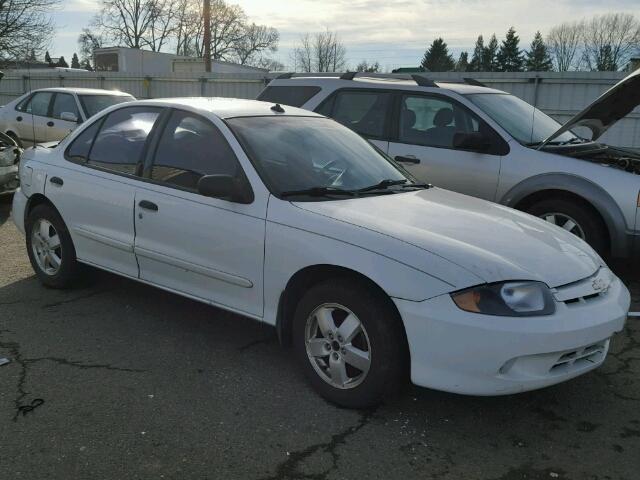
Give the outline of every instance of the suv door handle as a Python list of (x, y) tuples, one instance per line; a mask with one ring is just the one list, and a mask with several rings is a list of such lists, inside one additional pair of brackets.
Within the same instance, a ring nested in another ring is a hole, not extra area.
[(22, 116), (18, 116), (17, 118), (16, 116), (16, 121), (20, 122), (24, 119), (23, 118)]
[(54, 176), (49, 179), (50, 183), (60, 186), (62, 186), (64, 183), (62, 179)]
[(411, 155), (406, 155), (408, 156), (396, 156), (395, 155), (394, 160), (401, 163), (420, 164), (420, 159), (417, 158)]
[(52, 127), (54, 126), (54, 122), (53, 121), (49, 121), (48, 123), (47, 121), (47, 126)]
[(138, 205), (142, 208), (147, 210), (154, 211), (158, 211), (158, 206), (154, 203), (150, 201), (145, 200), (141, 200)]

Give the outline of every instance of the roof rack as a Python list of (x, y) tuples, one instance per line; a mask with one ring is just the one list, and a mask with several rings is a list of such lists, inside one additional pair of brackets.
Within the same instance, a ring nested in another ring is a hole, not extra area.
[(420, 75), (412, 74), (411, 77), (416, 83), (419, 86), (428, 87), (439, 88), (438, 86), (434, 81), (430, 79)]
[(286, 72), (288, 73), (284, 73), (277, 76), (276, 79), (289, 79), (293, 77), (294, 73), (292, 72)]
[(481, 87), (485, 87), (487, 86), (483, 83), (475, 79), (471, 78), (463, 78), (463, 79), (466, 84)]
[(353, 80), (357, 74), (359, 72), (347, 72), (343, 74), (339, 77), (339, 78), (343, 80)]

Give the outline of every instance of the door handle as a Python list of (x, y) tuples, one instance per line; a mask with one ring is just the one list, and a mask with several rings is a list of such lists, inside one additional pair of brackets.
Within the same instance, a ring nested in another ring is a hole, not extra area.
[(54, 176), (55, 177), (51, 177), (49, 181), (53, 184), (55, 185), (62, 186), (64, 183), (62, 179)]
[(23, 120), (22, 116), (18, 116), (17, 118), (16, 116), (16, 121), (21, 122)]
[(407, 155), (409, 156), (396, 156), (395, 155), (394, 160), (401, 163), (420, 164), (420, 159), (417, 158), (411, 155)]
[(47, 126), (52, 127), (54, 126), (54, 122), (53, 121), (49, 121), (48, 123), (47, 121)]
[(154, 211), (158, 211), (158, 207), (155, 203), (145, 200), (141, 200), (138, 205), (142, 208), (147, 210)]

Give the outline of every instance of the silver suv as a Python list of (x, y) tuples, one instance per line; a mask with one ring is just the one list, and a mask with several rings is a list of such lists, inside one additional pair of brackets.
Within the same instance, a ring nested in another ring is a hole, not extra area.
[[(273, 80), (259, 95), (258, 99), (312, 110), (333, 118), (367, 138), (421, 180), (452, 190), (504, 204), (543, 218), (583, 238), (600, 253), (619, 258), (626, 258), (640, 252), (640, 221), (636, 221), (640, 196), (640, 154), (636, 151), (609, 146), (595, 141), (614, 123), (628, 114), (640, 103), (640, 70), (620, 82), (563, 126), (518, 97), (484, 86), (471, 78), (464, 83), (434, 82), (420, 75), (407, 79), (375, 77), (358, 77), (351, 73), (336, 77), (294, 77), (287, 73)], [(588, 139), (576, 134), (576, 130), (589, 132)]]

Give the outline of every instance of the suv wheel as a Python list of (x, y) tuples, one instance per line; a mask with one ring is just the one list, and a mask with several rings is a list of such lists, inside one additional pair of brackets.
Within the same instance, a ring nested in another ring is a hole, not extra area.
[(26, 221), (26, 239), (28, 255), (32, 266), (41, 283), (48, 287), (55, 288), (65, 288), (70, 286), (79, 274), (80, 266), (76, 259), (75, 249), (66, 226), (57, 211), (48, 205), (43, 204), (35, 207), (29, 214)]
[(295, 312), (293, 335), (296, 356), (311, 384), (324, 398), (341, 406), (352, 408), (363, 408), (372, 406), (397, 393), (405, 380), (407, 350), (397, 313), (384, 301), (367, 287), (356, 282), (343, 280), (332, 280), (314, 286), (302, 298)]
[(549, 199), (541, 201), (531, 206), (526, 212), (541, 218), (562, 228), (570, 232), (584, 240), (600, 254), (606, 253), (607, 243), (607, 236), (606, 227), (600, 218), (597, 217), (590, 209), (575, 201), (568, 199), (559, 198), (557, 199)]

